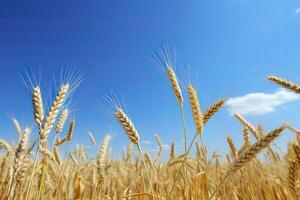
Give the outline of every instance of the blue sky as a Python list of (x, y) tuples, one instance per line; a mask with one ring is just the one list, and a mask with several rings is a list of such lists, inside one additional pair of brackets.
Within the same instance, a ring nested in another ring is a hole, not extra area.
[[(166, 77), (153, 62), (153, 51), (166, 41), (176, 44), (177, 62), (183, 66), (189, 64), (195, 78), (200, 99), (203, 110), (218, 99), (223, 97), (228, 98), (242, 97), (242, 105), (252, 106), (252, 111), (245, 112), (245, 117), (255, 124), (262, 122), (268, 131), (283, 122), (290, 122), (296, 126), (300, 127), (297, 116), (300, 110), (300, 101), (289, 93), (279, 91), (278, 87), (266, 81), (265, 76), (272, 74), (278, 75), (300, 83), (299, 73), (300, 61), (299, 57), (300, 47), (300, 2), (295, 0), (270, 0), (184, 1), (175, 0), (157, 1), (73, 1), (29, 1), (25, 4), (18, 1), (0, 2), (0, 90), (2, 94), (0, 100), (0, 137), (10, 141), (17, 140), (10, 118), (15, 117), (24, 125), (33, 126), (30, 94), (20, 79), (20, 74), (24, 74), (26, 68), (35, 71), (41, 71), (43, 88), (47, 89), (51, 81), (53, 73), (59, 74), (63, 67), (75, 66), (83, 74), (84, 79), (74, 97), (71, 108), (76, 119), (76, 126), (73, 144), (90, 144), (86, 134), (91, 131), (99, 143), (107, 132), (115, 132), (111, 145), (115, 154), (119, 155), (123, 146), (127, 145), (127, 138), (114, 119), (95, 107), (102, 101), (102, 97), (112, 89), (125, 99), (127, 108), (141, 136), (144, 143), (144, 148), (150, 150), (156, 148), (154, 134), (159, 133), (164, 144), (175, 141), (178, 146), (182, 145), (183, 134), (178, 106)], [(224, 140), (225, 134), (230, 134), (238, 145), (242, 141), (241, 126), (230, 116), (229, 105), (210, 121), (204, 131), (205, 139), (209, 149), (223, 151), (228, 148)], [(185, 104), (187, 124), (190, 138), (195, 132), (189, 109), (189, 105)], [(285, 142), (292, 135), (288, 133), (277, 141), (285, 148)], [(253, 104), (268, 111), (258, 114), (253, 111)], [(255, 98), (253, 102), (243, 97), (247, 94)]]

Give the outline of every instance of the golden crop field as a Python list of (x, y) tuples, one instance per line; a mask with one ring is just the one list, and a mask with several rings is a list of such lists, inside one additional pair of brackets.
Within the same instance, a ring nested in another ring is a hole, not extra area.
[[(51, 105), (47, 110), (38, 84), (32, 86), (32, 97), (33, 117), (36, 123), (36, 128), (23, 128), (16, 119), (12, 119), (19, 138), (17, 144), (10, 144), (0, 139), (0, 148), (3, 155), (0, 160), (0, 199), (20, 199), (24, 200), (35, 199), (85, 199), (140, 200), (144, 199), (169, 200), (177, 199), (198, 200), (228, 199), (237, 200), (269, 199), (288, 200), (296, 200), (300, 198), (299, 186), (300, 180), (300, 131), (288, 124), (280, 124), (272, 130), (267, 132), (260, 126), (256, 127), (249, 122), (241, 115), (236, 112), (235, 117), (240, 123), (243, 128), (241, 135), (243, 142), (242, 147), (237, 147), (229, 135), (226, 139), (230, 152), (213, 153), (209, 155), (203, 137), (203, 130), (206, 124), (223, 106), (226, 100), (222, 99), (218, 100), (206, 110), (202, 110), (195, 86), (188, 81), (185, 85), (179, 84), (176, 74), (171, 63), (164, 60), (164, 68), (181, 112), (177, 113), (182, 117), (184, 145), (184, 152), (177, 152), (175, 143), (170, 144), (169, 159), (161, 161), (160, 157), (163, 148), (159, 135), (156, 135), (157, 145), (160, 150), (154, 158), (149, 152), (143, 151), (143, 146), (140, 141), (143, 136), (136, 129), (134, 124), (122, 107), (116, 104), (110, 113), (124, 129), (124, 133), (128, 136), (129, 146), (121, 159), (111, 159), (107, 147), (113, 138), (108, 134), (104, 139), (101, 145), (97, 145), (93, 135), (89, 133), (89, 139), (99, 150), (96, 158), (87, 158), (85, 148), (81, 147), (72, 150), (67, 147), (72, 138), (73, 132), (76, 128), (75, 119), (71, 120), (70, 124), (65, 124), (70, 115), (65, 103), (67, 98), (74, 90), (74, 86), (69, 82), (62, 83)], [(279, 135), (283, 134), (287, 130), (292, 131), (295, 139), (287, 144), (288, 148), (284, 155), (270, 145)], [(195, 126), (193, 141), (187, 141), (184, 117), (184, 106), (188, 107), (191, 111)], [(300, 94), (300, 86), (276, 76), (269, 76), (265, 81), (270, 81), (294, 92)], [(38, 132), (38, 138), (29, 137), (34, 129)], [(187, 90), (188, 99), (183, 99), (182, 90)], [(62, 146), (68, 149), (67, 154), (63, 155), (61, 151)], [(55, 135), (54, 141), (49, 141), (49, 134)], [(193, 148), (197, 149), (196, 155), (190, 153)], [(265, 155), (262, 159), (261, 153)], [(63, 129), (64, 125), (68, 129)]]

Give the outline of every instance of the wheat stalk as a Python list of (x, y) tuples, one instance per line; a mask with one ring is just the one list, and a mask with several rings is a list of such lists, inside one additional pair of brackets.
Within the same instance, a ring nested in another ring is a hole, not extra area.
[(88, 132), (88, 134), (90, 141), (94, 144), (92, 145), (97, 145), (96, 141), (92, 133), (90, 132)]
[(173, 141), (170, 148), (170, 159), (168, 160), (174, 160), (175, 158), (175, 144)]

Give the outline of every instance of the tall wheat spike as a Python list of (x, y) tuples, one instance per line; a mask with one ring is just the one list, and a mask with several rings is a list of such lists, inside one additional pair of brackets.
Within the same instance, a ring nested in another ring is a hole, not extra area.
[(15, 127), (16, 131), (19, 136), (20, 139), (22, 135), (22, 130), (20, 125), (17, 119), (13, 118), (12, 119), (13, 123)]
[(163, 148), (163, 146), (161, 142), (160, 138), (158, 134), (155, 134), (156, 141), (159, 148), (159, 150), (158, 150), (156, 158), (159, 159), (161, 155)]
[(16, 189), (17, 191), (26, 177), (27, 174), (26, 174), (28, 167), (29, 166), (31, 161), (30, 160), (28, 155), (27, 154), (23, 160), (23, 165), (22, 167), (18, 172), (16, 176)]
[(299, 167), (297, 164), (296, 160), (292, 159), (288, 159), (288, 181), (289, 189), (290, 193), (294, 200), (298, 200), (297, 189), (296, 190), (297, 184), (296, 186), (297, 176), (297, 171)]
[(97, 187), (100, 187), (98, 190), (102, 188), (104, 181), (104, 160), (108, 144), (111, 138), (111, 136), (107, 134), (103, 141), (100, 149), (98, 154), (97, 163), (97, 172), (98, 178)]
[(177, 100), (181, 108), (183, 107), (183, 98), (181, 90), (179, 83), (177, 79), (177, 77), (173, 69), (171, 68), (173, 67), (167, 66), (167, 74), (172, 87)]
[(68, 141), (72, 141), (71, 140), (73, 136), (74, 128), (75, 124), (75, 120), (73, 119), (70, 124), (67, 136), (66, 136)]
[(24, 131), (22, 137), (19, 142), (16, 150), (15, 153), (13, 168), (13, 177), (8, 198), (11, 199), (13, 198), (15, 190), (15, 180), (17, 179), (17, 175), (24, 165), (24, 160), (27, 154), (26, 153), (26, 149), (28, 145), (29, 138), (31, 131), (31, 129), (27, 127)]
[(239, 155), (247, 149), (251, 144), (251, 140), (250, 142), (248, 130), (249, 129), (245, 128), (243, 130), (243, 137), (244, 143), (240, 150), (238, 151), (238, 155)]
[(210, 197), (211, 200), (215, 194), (223, 183), (224, 183), (227, 178), (228, 177), (232, 175), (238, 170), (242, 167), (248, 162), (254, 158), (260, 151), (266, 147), (277, 137), (278, 137), (287, 126), (285, 125), (283, 125), (278, 128), (270, 132), (255, 143), (253, 144), (233, 162), (230, 168), (220, 183), (216, 188)]
[(239, 156), (235, 162), (233, 164), (229, 172), (229, 173), (233, 173), (239, 169), (247, 162), (248, 162), (256, 156), (259, 152), (270, 144), (275, 138), (279, 136), (286, 127), (286, 125), (283, 125), (278, 128), (270, 132), (255, 143), (249, 147), (249, 149)]
[(47, 137), (53, 127), (54, 124), (60, 110), (63, 105), (66, 96), (69, 89), (69, 85), (67, 84), (65, 84), (61, 86), (60, 89), (57, 94), (55, 100), (54, 100), (46, 118), (42, 128), (40, 132), (40, 139), (41, 145), (45, 148), (47, 148)]
[(288, 173), (287, 178), (289, 189), (290, 194), (291, 196), (294, 200), (298, 200), (297, 182), (298, 174), (297, 172), (300, 166), (297, 162), (297, 156), (295, 153), (295, 145), (294, 143), (290, 143), (288, 146), (288, 150), (286, 158), (288, 166)]
[(220, 110), (225, 103), (225, 101), (226, 100), (222, 99), (218, 101), (212, 105), (207, 109), (203, 115), (203, 120), (202, 118), (203, 124), (206, 124), (209, 119), (216, 113)]
[(153, 196), (153, 188), (151, 182), (150, 176), (148, 171), (147, 166), (144, 160), (143, 153), (140, 144), (140, 138), (138, 133), (134, 126), (134, 125), (127, 115), (121, 108), (117, 107), (115, 113), (114, 111), (114, 115), (123, 127), (130, 141), (137, 146), (144, 166), (146, 171), (147, 178), (150, 185), (151, 192), (152, 198)]
[(129, 144), (127, 148), (127, 159), (126, 160), (130, 162), (131, 162), (133, 154), (133, 143), (131, 142), (129, 142)]
[(235, 159), (237, 158), (237, 151), (232, 139), (229, 135), (226, 137), (227, 141), (227, 142), (230, 148), (231, 154), (234, 160)]
[(4, 148), (7, 152), (9, 152), (13, 151), (13, 147), (5, 141), (1, 139), (0, 140), (0, 149)]
[(44, 118), (43, 100), (42, 99), (40, 88), (37, 86), (33, 88), (32, 99), (33, 108), (34, 112), (34, 117), (35, 121), (37, 124), (39, 128), (41, 128)]
[(254, 137), (258, 140), (259, 138), (259, 136), (256, 130), (252, 124), (251, 124), (239, 114), (237, 113), (234, 114), (234, 115), (237, 120), (252, 133)]
[(287, 89), (294, 91), (296, 93), (300, 94), (300, 86), (289, 81), (276, 76), (270, 76), (266, 78), (269, 78), (267, 79)]
[(296, 160), (299, 166), (300, 166), (300, 144), (293, 144), (293, 148)]
[[(62, 107), (66, 97), (69, 90), (69, 84), (63, 84), (60, 88), (51, 106), (47, 116), (42, 126), (39, 133), (39, 151), (44, 154), (43, 155), (43, 165), (41, 177), (41, 181), (39, 185), (39, 198), (43, 198), (44, 183), (44, 179), (46, 171), (47, 163), (48, 158), (53, 161), (59, 166), (59, 164), (55, 161), (55, 157), (54, 156), (48, 149), (48, 140), (47, 138), (53, 127), (56, 119), (60, 110)], [(37, 157), (37, 154), (35, 159), (32, 174), (33, 175)], [(31, 179), (30, 177), (30, 182), (28, 187), (28, 189), (30, 193), (31, 181), (32, 177)], [(29, 196), (26, 196), (26, 200), (27, 198)]]
[(128, 136), (130, 140), (133, 144), (138, 144), (140, 138), (138, 133), (133, 124), (129, 118), (121, 108), (117, 108), (117, 109), (114, 114), (114, 115), (116, 118), (121, 124), (125, 131), (125, 132)]
[(202, 114), (196, 90), (194, 88), (190, 83), (188, 86), (188, 91), (190, 103), (192, 109), (192, 113), (194, 121), (196, 128), (196, 130), (198, 134), (202, 134), (203, 124)]
[(61, 132), (63, 128), (65, 123), (68, 116), (68, 109), (64, 109), (62, 113), (61, 114), (60, 118), (56, 126), (56, 130), (55, 128), (56, 134), (57, 134)]
[(61, 165), (60, 152), (59, 154), (58, 146), (56, 143), (53, 147), (53, 156), (55, 161), (56, 161), (58, 165)]
[(245, 146), (250, 146), (251, 144), (251, 140), (250, 142), (248, 130), (249, 129), (245, 128), (243, 130), (243, 137)]
[(15, 174), (22, 166), (22, 162), (26, 155), (26, 149), (28, 145), (30, 133), (31, 133), (31, 129), (27, 127), (24, 131), (24, 132), (15, 152), (14, 164), (13, 166)]

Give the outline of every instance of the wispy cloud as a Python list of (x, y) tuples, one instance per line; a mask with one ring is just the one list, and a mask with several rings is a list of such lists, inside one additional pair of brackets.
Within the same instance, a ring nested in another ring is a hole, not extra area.
[(229, 111), (231, 114), (235, 113), (239, 113), (243, 115), (260, 115), (268, 113), (275, 111), (278, 107), (286, 103), (300, 99), (300, 96), (292, 92), (288, 91), (284, 89), (279, 89), (278, 91), (272, 94), (262, 93), (250, 93), (240, 97), (230, 98), (227, 102), (227, 107)]
[(146, 144), (151, 144), (151, 141), (145, 140), (141, 142), (143, 143), (141, 144), (148, 145)]
[(294, 14), (296, 15), (300, 14), (300, 7), (296, 9), (295, 8)]

